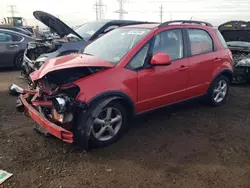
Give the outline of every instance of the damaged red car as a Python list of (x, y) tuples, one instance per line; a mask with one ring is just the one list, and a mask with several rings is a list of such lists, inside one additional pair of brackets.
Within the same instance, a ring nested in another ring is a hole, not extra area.
[(87, 46), (82, 54), (73, 54), (49, 60), (38, 70), (30, 75), (32, 82), (29, 90), (23, 90), (16, 104), (19, 109), (24, 106), (29, 115), (39, 126), (43, 130), (66, 142), (80, 144), (86, 147), (90, 144), (96, 146), (103, 146), (113, 143), (121, 137), (127, 128), (129, 118), (138, 114), (196, 97), (204, 96), (209, 103), (215, 106), (223, 104), (226, 100), (233, 74), (232, 61), (232, 54), (223, 44), (225, 43), (219, 32), (208, 23), (195, 21), (173, 21), (160, 24), (152, 24), (128, 26), (117, 29), (96, 40)]

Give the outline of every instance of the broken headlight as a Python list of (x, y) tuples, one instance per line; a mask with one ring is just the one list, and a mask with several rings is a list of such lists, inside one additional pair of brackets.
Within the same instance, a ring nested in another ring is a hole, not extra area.
[(58, 113), (63, 113), (67, 111), (67, 108), (71, 106), (72, 105), (72, 101), (74, 101), (74, 100), (77, 96), (80, 91), (80, 89), (77, 85), (73, 84), (66, 84), (68, 85), (61, 86), (58, 91), (59, 95), (53, 99), (53, 105)]
[(67, 99), (66, 99), (63, 97), (56, 97), (53, 101), (53, 106), (54, 106), (56, 111), (60, 114), (64, 113), (66, 110)]

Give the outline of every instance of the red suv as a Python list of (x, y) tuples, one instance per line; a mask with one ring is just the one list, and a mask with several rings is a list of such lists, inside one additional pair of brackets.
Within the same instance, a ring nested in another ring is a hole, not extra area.
[(185, 100), (197, 97), (204, 96), (211, 105), (218, 106), (225, 102), (228, 93), (233, 71), (232, 64), (232, 55), (219, 31), (210, 24), (205, 22), (179, 20), (158, 24), (133, 25), (117, 29), (96, 40), (87, 46), (82, 54), (73, 54), (49, 60), (38, 70), (29, 75), (33, 81), (30, 90), (23, 90), (23, 94), (20, 95), (17, 103), (18, 107), (24, 106), (32, 119), (38, 124), (40, 129), (53, 135), (66, 142), (81, 144), (86, 147), (90, 144), (97, 146), (102, 146), (113, 143), (125, 132), (129, 117)]

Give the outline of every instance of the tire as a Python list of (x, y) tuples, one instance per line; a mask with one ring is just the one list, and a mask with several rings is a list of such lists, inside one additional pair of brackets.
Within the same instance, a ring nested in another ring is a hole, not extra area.
[[(219, 106), (225, 103), (226, 100), (228, 95), (230, 84), (229, 78), (223, 75), (218, 77), (214, 80), (209, 88), (208, 93), (207, 91), (206, 102), (210, 105), (215, 106)], [(220, 86), (221, 84), (221, 88)], [(225, 87), (227, 88), (224, 88)]]
[[(88, 143), (90, 148), (98, 148), (107, 146), (112, 144), (117, 141), (123, 136), (127, 129), (127, 125), (128, 119), (127, 114), (128, 114), (124, 107), (117, 101), (111, 101), (111, 102), (107, 104), (97, 116), (98, 117), (93, 121), (93, 126), (90, 135)], [(75, 130), (78, 131), (74, 134), (77, 135), (77, 145), (81, 145), (81, 143), (85, 140), (79, 132), (79, 128)], [(85, 118), (80, 118), (78, 119), (82, 122), (77, 122), (78, 126), (85, 125), (87, 121), (91, 118), (88, 114), (89, 117)], [(121, 122), (116, 122), (112, 124), (111, 122), (115, 119), (116, 115), (122, 116), (121, 117)], [(107, 120), (105, 120), (107, 118), (107, 114), (105, 116), (105, 114), (109, 110), (107, 109), (112, 109), (111, 115), (111, 119)], [(91, 114), (93, 110), (95, 110), (98, 106), (98, 102), (95, 106), (89, 109), (89, 114)], [(114, 135), (110, 136), (108, 136), (108, 135), (110, 131), (110, 125), (114, 131)], [(97, 138), (99, 133), (101, 133), (101, 130), (104, 130), (106, 127), (106, 129), (103, 133), (103, 137)], [(101, 122), (105, 121), (106, 124), (101, 124), (100, 126), (99, 122), (103, 123)], [(94, 123), (95, 121), (96, 120), (98, 124)], [(98, 119), (98, 121), (96, 119), (99, 118)]]
[(23, 61), (23, 53), (24, 52), (20, 53), (15, 57), (15, 63), (14, 61), (15, 65), (15, 69), (16, 67), (19, 71), (21, 69)]

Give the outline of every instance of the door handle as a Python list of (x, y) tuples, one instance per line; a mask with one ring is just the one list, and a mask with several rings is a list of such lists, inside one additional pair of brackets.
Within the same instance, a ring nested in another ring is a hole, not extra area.
[(182, 71), (186, 70), (190, 67), (184, 66), (186, 65), (181, 65), (179, 69), (177, 70)]
[(17, 48), (19, 46), (17, 45), (9, 45), (9, 48)]
[(214, 61), (217, 62), (221, 61), (223, 59), (219, 58), (215, 58)]

